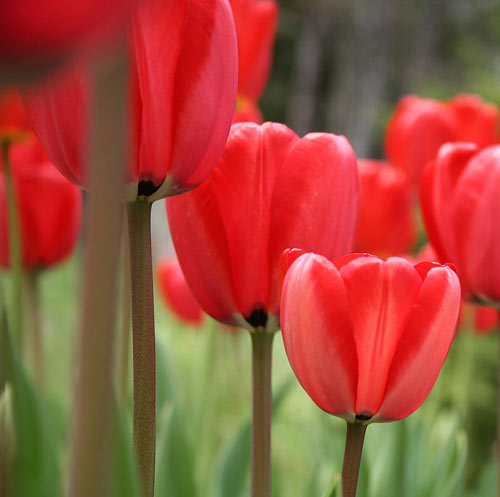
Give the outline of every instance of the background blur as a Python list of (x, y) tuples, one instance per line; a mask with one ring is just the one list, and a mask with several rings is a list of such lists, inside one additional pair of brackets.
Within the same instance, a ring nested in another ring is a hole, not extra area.
[(358, 157), (383, 158), (382, 139), (387, 120), (401, 96), (410, 92), (443, 100), (463, 92), (480, 94), (486, 101), (500, 104), (500, 4), (492, 0), (344, 0), (279, 0), (281, 12), (271, 79), (261, 104), (266, 119), (286, 123), (300, 135), (313, 131), (326, 131), (347, 135)]

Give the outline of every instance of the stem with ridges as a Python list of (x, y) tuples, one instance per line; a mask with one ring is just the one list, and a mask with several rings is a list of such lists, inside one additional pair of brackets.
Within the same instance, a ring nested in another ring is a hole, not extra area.
[(356, 493), (361, 459), (363, 445), (366, 428), (365, 424), (357, 422), (351, 423), (347, 422), (347, 428), (346, 441), (342, 474), (342, 493), (343, 497), (355, 497)]
[(261, 329), (251, 333), (252, 345), (252, 382), (253, 398), (252, 421), (251, 483), (251, 497), (270, 497), (271, 493), (271, 428), (272, 406), (272, 386), (271, 382), (272, 360), (272, 346), (274, 333), (267, 333)]
[(156, 399), (154, 313), (151, 244), (151, 202), (138, 200), (127, 205), (130, 250), (133, 338), (133, 373), (134, 395), (134, 414), (133, 425), (135, 453), (141, 479), (144, 497), (152, 497), (154, 493), (156, 422)]
[(9, 232), (9, 251), (10, 283), (11, 299), (10, 306), (11, 310), (10, 314), (10, 324), (13, 335), (17, 338), (20, 351), (22, 354), (23, 346), (22, 302), (22, 248), (21, 233), (19, 211), (19, 203), (14, 185), (12, 169), (10, 163), (9, 157), (10, 141), (3, 141), (1, 145), (2, 149), (3, 166), (7, 201), (7, 212)]

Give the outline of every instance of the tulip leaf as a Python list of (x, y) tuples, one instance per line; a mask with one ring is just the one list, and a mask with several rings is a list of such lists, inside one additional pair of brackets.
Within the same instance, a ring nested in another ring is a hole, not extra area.
[[(216, 497), (239, 497), (243, 492), (249, 470), (251, 454), (251, 420), (247, 419), (240, 427), (235, 437), (233, 437), (223, 449), (220, 455), (217, 472), (216, 490), (215, 493)], [(273, 397), (273, 401), (272, 405), (274, 415), (278, 412), (284, 400), (294, 384), (293, 377), (282, 383)]]
[(61, 494), (60, 482), (56, 452), (56, 445), (49, 435), (48, 428), (49, 419), (44, 417), (43, 413), (48, 411), (43, 409), (42, 401), (24, 371), (10, 336), (5, 311), (0, 308), (0, 360), (1, 368), (0, 379), (4, 384), (8, 384), (12, 390), (12, 394), (14, 449), (13, 456), (8, 474), (9, 495), (20, 497), (53, 497)]
[(189, 435), (190, 424), (186, 423), (187, 415), (181, 408), (179, 404), (165, 408), (160, 419), (159, 426), (163, 426), (159, 439), (158, 450), (158, 461), (156, 467), (156, 489), (155, 496), (160, 497), (194, 497), (196, 493), (194, 466), (194, 452)]

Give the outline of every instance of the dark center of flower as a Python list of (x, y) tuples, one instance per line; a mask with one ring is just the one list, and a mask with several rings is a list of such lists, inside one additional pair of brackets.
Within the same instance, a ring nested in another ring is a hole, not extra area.
[(367, 412), (356, 413), (356, 420), (361, 421), (366, 421), (372, 418), (373, 416), (371, 413)]
[(257, 309), (252, 312), (250, 316), (245, 318), (250, 325), (255, 328), (262, 327), (264, 328), (267, 324), (268, 318), (266, 311), (262, 309)]
[(138, 185), (138, 197), (143, 197), (141, 196), (147, 197), (155, 193), (159, 188), (159, 186), (157, 186), (151, 181), (140, 181)]

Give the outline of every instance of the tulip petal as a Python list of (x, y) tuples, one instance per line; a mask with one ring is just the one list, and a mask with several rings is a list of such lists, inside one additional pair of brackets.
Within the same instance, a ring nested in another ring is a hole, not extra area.
[[(270, 237), (269, 250), (270, 268), (277, 267), (279, 259), (284, 249), (294, 247), (317, 253), (333, 260), (347, 253), (351, 250), (359, 208), (359, 180), (356, 157), (346, 137), (323, 133), (310, 133), (296, 143), (287, 160), (281, 169), (277, 178), (272, 200), (271, 222), (273, 227)], [(272, 312), (279, 312), (279, 288), (277, 271), (271, 271), (271, 284), (270, 303)]]
[(231, 325), (236, 325), (235, 315), (238, 310), (233, 296), (228, 246), (220, 211), (214, 192), (213, 180), (211, 175), (200, 187), (186, 194), (166, 200), (168, 219), (172, 234), (172, 238), (182, 270), (194, 295), (204, 311), (215, 319)]
[(232, 11), (227, 1), (213, 0), (190, 0), (187, 7), (188, 11), (184, 31), (184, 41), (175, 72), (175, 92), (173, 96), (173, 127), (174, 145), (172, 153), (172, 162), (169, 172), (173, 182), (173, 193), (179, 193), (197, 186), (210, 174), (222, 153), (229, 133), (236, 102), (237, 76), (237, 44)]
[[(243, 315), (247, 318), (257, 307), (268, 310), (269, 290), (268, 276), (270, 269), (268, 255), (268, 243), (271, 226), (270, 221), (271, 199), (279, 171), (282, 167), (294, 143), (299, 140), (296, 134), (284, 125), (269, 122), (259, 127), (251, 122), (233, 125), (226, 148), (217, 167), (212, 176), (214, 188), (226, 234), (231, 261), (234, 294), (237, 304)], [(273, 267), (277, 275), (278, 257)]]
[(340, 270), (347, 291), (350, 310), (353, 321), (353, 331), (357, 349), (359, 368), (356, 402), (356, 413), (371, 417), (376, 413), (383, 398), (391, 363), (411, 310), (417, 297), (421, 284), (421, 278), (409, 262), (401, 258), (391, 258), (386, 261), (373, 257), (360, 257), (344, 265)]
[(460, 286), (458, 278), (451, 268), (443, 267), (432, 267), (424, 280), (418, 298), (417, 304), (412, 310), (409, 316), (390, 369), (384, 400), (379, 408), (379, 416), (385, 420), (397, 420), (409, 415), (420, 406), (431, 390), (445, 360), (454, 337), (460, 305)]
[(459, 179), (452, 202), (451, 224), (457, 245), (457, 254), (456, 259), (451, 261), (456, 264), (460, 277), (464, 279), (464, 286), (467, 293), (475, 295), (483, 295), (494, 301), (500, 301), (500, 259), (498, 255), (500, 251), (500, 194), (500, 146), (494, 146), (481, 151), (471, 159)]
[(338, 271), (333, 264), (323, 257), (313, 254), (305, 254), (295, 261), (287, 273), (283, 288), (281, 322), (286, 352), (293, 370), (305, 390), (319, 407), (330, 413), (354, 420), (356, 381), (358, 368), (355, 345), (352, 334), (352, 326), (345, 287)]

